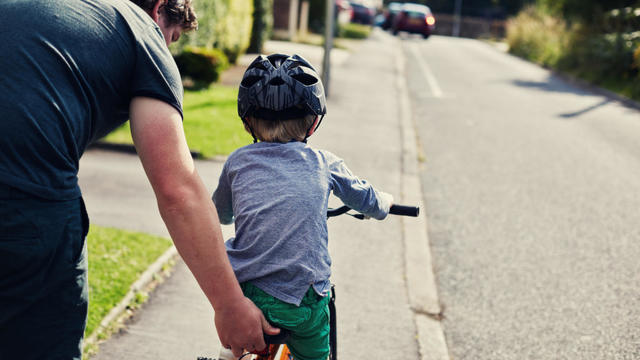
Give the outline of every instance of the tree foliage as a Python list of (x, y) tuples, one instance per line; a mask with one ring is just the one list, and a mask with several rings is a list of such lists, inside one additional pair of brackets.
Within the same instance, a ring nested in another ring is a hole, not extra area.
[(226, 55), (231, 63), (235, 63), (238, 56), (245, 52), (249, 45), (253, 19), (253, 0), (194, 0), (195, 7), (198, 17), (199, 26), (198, 30), (185, 35), (178, 45), (179, 49), (187, 45), (199, 47), (214, 48), (222, 50)]
[(618, 9), (628, 7), (640, 6), (640, 1), (636, 0), (537, 0), (538, 5), (553, 15), (560, 16), (570, 21), (595, 22), (603, 18), (606, 12), (614, 9)]
[(271, 34), (273, 25), (273, 0), (253, 0), (254, 9), (253, 14), (253, 23), (250, 44), (248, 50), (249, 52), (258, 53), (263, 52), (264, 43), (267, 41)]

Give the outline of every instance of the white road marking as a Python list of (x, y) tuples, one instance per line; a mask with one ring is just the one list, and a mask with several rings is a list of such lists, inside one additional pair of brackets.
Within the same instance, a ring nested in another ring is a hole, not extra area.
[(433, 73), (428, 65), (420, 54), (418, 50), (418, 45), (415, 43), (410, 43), (409, 47), (426, 81), (430, 88), (432, 93), (435, 98), (443, 98), (443, 92), (438, 83)]

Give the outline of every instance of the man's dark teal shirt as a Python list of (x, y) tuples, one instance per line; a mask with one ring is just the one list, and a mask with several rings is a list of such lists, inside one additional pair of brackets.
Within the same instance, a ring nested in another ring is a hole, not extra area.
[(1, 0), (0, 5), (0, 139), (0, 183), (46, 199), (65, 200), (80, 197), (77, 179), (79, 160), (87, 146), (126, 121), (131, 99), (137, 96), (156, 98), (172, 105), (181, 113), (183, 91), (178, 71), (167, 47), (161, 32), (150, 16), (128, 0)]

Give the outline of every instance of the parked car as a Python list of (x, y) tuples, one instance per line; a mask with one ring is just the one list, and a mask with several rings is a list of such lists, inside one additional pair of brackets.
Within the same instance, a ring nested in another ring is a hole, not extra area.
[(425, 39), (429, 37), (435, 28), (435, 18), (428, 6), (410, 3), (405, 3), (402, 7), (399, 13), (395, 16), (392, 27), (393, 34), (396, 35), (401, 31), (418, 34), (421, 34)]
[(351, 22), (356, 23), (371, 25), (375, 16), (376, 12), (374, 8), (361, 3), (351, 2), (350, 3), (352, 10), (352, 15)]
[(402, 8), (402, 3), (396, 2), (391, 2), (384, 11), (383, 13), (384, 17), (384, 21), (382, 23), (381, 28), (385, 30), (386, 30), (390, 29), (393, 24), (394, 19), (397, 14)]

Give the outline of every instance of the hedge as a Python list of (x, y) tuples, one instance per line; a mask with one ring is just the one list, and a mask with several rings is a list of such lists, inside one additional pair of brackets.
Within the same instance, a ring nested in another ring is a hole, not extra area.
[(206, 88), (212, 83), (218, 80), (220, 75), (229, 65), (227, 58), (221, 50), (215, 49), (211, 49), (186, 46), (181, 53), (174, 57), (177, 65), (183, 78), (190, 78), (193, 83), (189, 88)]

